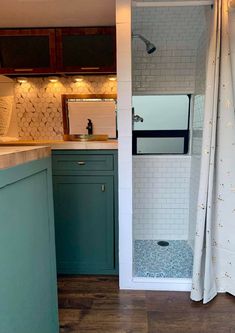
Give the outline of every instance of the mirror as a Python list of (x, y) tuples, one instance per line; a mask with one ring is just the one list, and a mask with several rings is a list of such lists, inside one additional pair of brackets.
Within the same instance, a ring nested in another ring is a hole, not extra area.
[(95, 140), (100, 140), (113, 139), (117, 137), (116, 104), (116, 94), (86, 94), (88, 95), (75, 94), (71, 95), (67, 94), (62, 96), (63, 127), (64, 131), (64, 139), (69, 140), (83, 138), (89, 138)]

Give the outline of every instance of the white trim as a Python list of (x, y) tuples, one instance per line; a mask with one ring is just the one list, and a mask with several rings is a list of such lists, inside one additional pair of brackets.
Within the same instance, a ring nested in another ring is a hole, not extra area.
[(148, 2), (132, 1), (132, 6), (135, 7), (175, 7), (196, 6), (202, 6), (213, 5), (215, 1), (211, 0), (206, 1), (200, 0), (196, 0), (198, 1), (171, 1), (153, 2)]
[(191, 155), (187, 154), (177, 154), (173, 155), (163, 154), (157, 154), (153, 155), (133, 155), (132, 158), (135, 159), (166, 159), (170, 158), (170, 159), (174, 158), (181, 159), (190, 159), (191, 157)]
[(189, 135), (190, 133), (189, 142), (189, 149), (188, 154), (191, 155), (192, 155), (192, 149), (193, 133), (192, 135), (193, 131), (193, 127), (194, 111), (194, 106), (195, 98), (195, 94), (191, 94), (190, 104), (189, 115)]
[(143, 290), (162, 291), (191, 291), (192, 283), (192, 279), (182, 278), (149, 278), (151, 277), (144, 278), (134, 277), (126, 286), (124, 285), (120, 285), (121, 289), (132, 290)]
[(195, 91), (191, 90), (185, 91), (187, 90), (183, 90), (179, 91), (175, 90), (174, 91), (170, 92), (172, 91), (167, 92), (163, 91), (147, 91), (149, 92), (137, 91), (133, 92), (133, 93), (132, 97), (137, 96), (143, 96), (144, 93), (144, 96), (161, 96), (184, 95), (195, 94)]

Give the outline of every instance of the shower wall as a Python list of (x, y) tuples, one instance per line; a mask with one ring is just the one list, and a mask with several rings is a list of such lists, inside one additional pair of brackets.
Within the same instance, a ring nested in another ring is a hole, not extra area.
[[(167, 8), (138, 8), (133, 10), (132, 23), (133, 33), (139, 33), (143, 35), (156, 45), (157, 51), (150, 55), (146, 54), (145, 45), (138, 39), (133, 40), (132, 52), (133, 72), (133, 95), (170, 94), (198, 94), (195, 98), (194, 127), (193, 143), (192, 148), (195, 162), (191, 163), (191, 156), (133, 156), (133, 223), (135, 239), (158, 239), (179, 240), (192, 238), (195, 222), (190, 225), (197, 194), (197, 187), (198, 171), (200, 167), (200, 159), (196, 159), (196, 151), (200, 151), (203, 103), (204, 83), (204, 70), (206, 42), (204, 37), (205, 27), (207, 23), (209, 8), (199, 7), (169, 7)], [(189, 173), (192, 167), (193, 176)], [(193, 194), (193, 200), (190, 199)]]
[(203, 32), (204, 22), (204, 7), (169, 7), (167, 8), (138, 8), (133, 10), (132, 21), (132, 27), (133, 33), (139, 33), (143, 35), (156, 45), (157, 51), (150, 55), (146, 53), (144, 44), (138, 39), (133, 39), (133, 57), (132, 61), (133, 67), (133, 95), (137, 94), (166, 93), (190, 93), (194, 92), (195, 86), (195, 65), (199, 38)]
[[(209, 39), (209, 25), (205, 25), (202, 34), (199, 41), (199, 46), (197, 51), (196, 74), (194, 104), (193, 112), (192, 133), (191, 169), (190, 174), (190, 190), (189, 213), (189, 229), (188, 240), (192, 248), (194, 248), (194, 239), (196, 223), (197, 201), (199, 186), (200, 175), (201, 155), (202, 139), (203, 129), (204, 109), (205, 93), (206, 71), (206, 62)], [(210, 21), (210, 13), (208, 10), (207, 14), (208, 22)]]
[(152, 239), (182, 240), (187, 239), (188, 233), (189, 180), (190, 178), (190, 163), (191, 158), (188, 156), (179, 157), (171, 156), (135, 156), (133, 159), (133, 192), (134, 196), (133, 201), (134, 217), (134, 239)]

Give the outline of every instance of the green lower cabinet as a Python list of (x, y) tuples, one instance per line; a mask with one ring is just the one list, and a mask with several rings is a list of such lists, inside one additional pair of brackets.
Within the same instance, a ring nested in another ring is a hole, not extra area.
[(112, 177), (78, 176), (58, 176), (54, 178), (55, 200), (56, 236), (57, 252), (57, 269), (59, 273), (91, 273), (95, 274), (101, 273), (105, 274), (114, 269), (114, 241), (113, 237), (114, 233), (113, 216), (113, 186)]
[[(97, 168), (97, 160), (105, 161), (105, 154), (94, 158), (91, 153), (86, 156), (73, 153), (68, 156), (64, 155), (54, 155), (54, 165), (58, 166), (60, 161), (62, 161), (61, 170), (54, 170), (53, 182), (54, 186), (55, 229), (56, 239), (57, 272), (60, 274), (117, 274), (117, 235), (116, 216), (117, 212), (116, 201), (116, 175), (114, 171), (112, 163), (110, 162), (111, 170), (92, 170), (94, 162)], [(65, 161), (66, 159), (71, 162), (67, 165)], [(101, 163), (104, 167), (107, 168), (105, 163)], [(83, 157), (81, 162), (79, 156)], [(66, 164), (66, 170), (63, 169)]]
[(0, 171), (0, 210), (1, 214), (0, 221), (1, 230), (0, 237), (0, 332), (13, 333), (59, 333), (58, 322), (57, 291), (56, 276), (53, 209), (51, 171), (50, 159), (44, 159)]

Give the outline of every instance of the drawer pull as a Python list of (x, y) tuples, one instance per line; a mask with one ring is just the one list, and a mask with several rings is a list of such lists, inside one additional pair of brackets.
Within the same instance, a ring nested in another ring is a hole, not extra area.
[(81, 70), (98, 70), (101, 68), (99, 67), (81, 67)]
[(34, 70), (30, 68), (18, 68), (13, 70), (16, 72), (31, 72)]
[(101, 185), (101, 191), (104, 192), (105, 192), (105, 185), (103, 185), (105, 184)]
[(78, 165), (84, 165), (87, 164), (83, 161), (80, 161), (79, 160)]

